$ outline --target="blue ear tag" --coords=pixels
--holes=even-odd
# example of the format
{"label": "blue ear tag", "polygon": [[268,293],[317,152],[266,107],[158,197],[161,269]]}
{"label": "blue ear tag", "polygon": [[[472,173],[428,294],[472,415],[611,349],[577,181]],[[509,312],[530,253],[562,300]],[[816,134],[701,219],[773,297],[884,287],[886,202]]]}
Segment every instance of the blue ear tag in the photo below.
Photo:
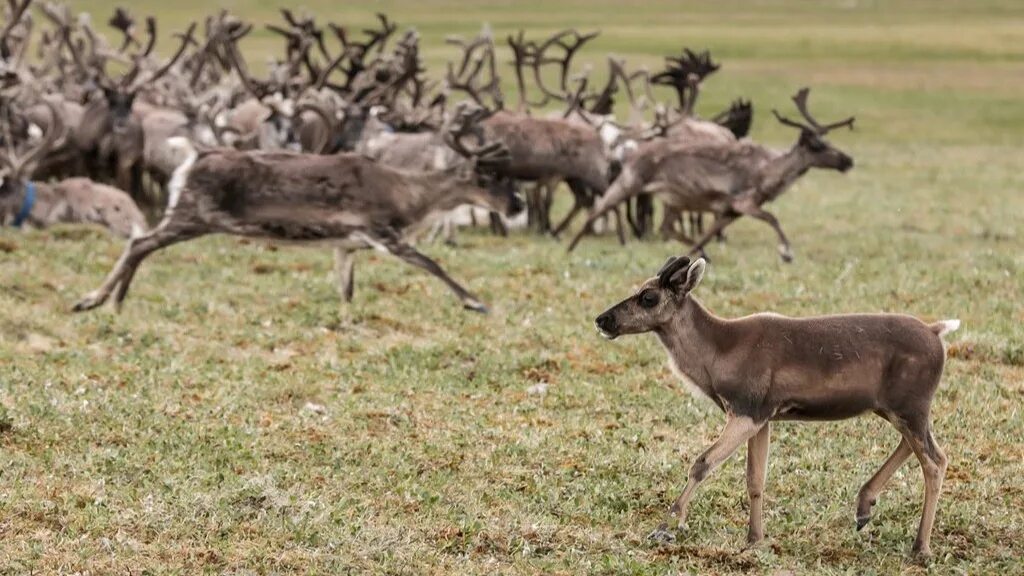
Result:
{"label": "blue ear tag", "polygon": [[30,214],[36,202],[36,185],[32,182],[27,182],[25,188],[25,196],[22,205],[13,222],[13,226],[17,228],[21,227]]}

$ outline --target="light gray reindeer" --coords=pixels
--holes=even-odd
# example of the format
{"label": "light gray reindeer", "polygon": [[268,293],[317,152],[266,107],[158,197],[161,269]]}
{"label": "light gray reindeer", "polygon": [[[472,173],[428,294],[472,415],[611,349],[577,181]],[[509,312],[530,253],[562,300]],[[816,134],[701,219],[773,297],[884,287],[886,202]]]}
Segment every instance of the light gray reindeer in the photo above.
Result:
{"label": "light gray reindeer", "polygon": [[[215,232],[305,243],[335,244],[340,291],[346,302],[353,298],[353,251],[372,248],[391,254],[434,275],[447,285],[468,309],[486,313],[484,304],[449,276],[438,264],[408,244],[406,238],[432,212],[449,210],[465,202],[514,215],[523,208],[507,179],[495,179],[492,175],[509,161],[508,150],[499,143],[482,144],[472,150],[462,142],[480,116],[470,111],[448,131],[448,143],[468,161],[440,172],[407,172],[389,168],[359,154],[315,155],[284,152],[247,152],[225,149],[195,151],[172,177],[168,209],[162,222],[148,234],[132,239],[121,258],[102,285],[73,306],[76,312],[101,306],[113,293],[115,306],[122,304],[138,265],[150,254],[173,244]],[[186,139],[179,139],[180,146],[190,146]]]}
{"label": "light gray reindeer", "polygon": [[896,450],[859,492],[856,513],[858,531],[871,519],[871,509],[888,480],[913,452],[922,465],[925,487],[924,509],[912,553],[925,559],[930,553],[930,537],[947,460],[933,436],[929,409],[942,374],[945,356],[942,336],[960,327],[958,319],[927,324],[910,316],[894,314],[858,314],[792,318],[769,313],[730,319],[719,318],[704,308],[691,294],[705,274],[704,259],[670,258],[656,276],[644,282],[634,295],[605,311],[595,321],[599,332],[610,340],[626,334],[653,332],[667,351],[671,368],[695,393],[711,399],[728,417],[721,435],[691,466],[686,486],[669,511],[667,520],[650,536],[657,540],[674,540],[668,524],[675,519],[681,529],[686,525],[688,506],[698,486],[743,443],[747,443],[747,487],[750,500],[748,544],[755,544],[764,538],[762,507],[771,422],[783,420],[822,421],[845,419],[871,412],[891,423],[903,436]]}
{"label": "light gray reindeer", "polygon": [[[793,257],[791,246],[776,217],[762,206],[776,199],[812,167],[846,172],[853,167],[853,159],[824,139],[830,131],[843,126],[853,127],[854,117],[826,125],[819,124],[807,110],[808,88],[803,88],[792,98],[807,123],[790,120],[773,111],[780,122],[800,130],[800,138],[790,150],[780,153],[747,141],[721,145],[693,145],[659,139],[642,146],[624,166],[622,172],[588,218],[588,225],[610,209],[638,194],[649,192],[661,197],[666,205],[680,211],[713,212],[717,218],[715,223],[692,247],[691,254],[702,252],[705,245],[727,226],[745,214],[770,224],[778,235],[780,256],[789,263]],[[569,245],[569,251],[573,250],[588,229],[585,225]]]}

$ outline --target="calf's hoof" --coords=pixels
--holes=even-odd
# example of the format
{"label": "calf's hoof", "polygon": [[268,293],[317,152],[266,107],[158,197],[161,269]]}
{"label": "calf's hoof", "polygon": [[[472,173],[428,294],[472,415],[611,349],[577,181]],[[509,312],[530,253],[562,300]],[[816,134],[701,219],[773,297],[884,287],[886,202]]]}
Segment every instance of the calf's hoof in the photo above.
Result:
{"label": "calf's hoof", "polygon": [[669,529],[667,524],[661,524],[646,537],[653,544],[660,545],[673,544],[676,540],[676,535]]}
{"label": "calf's hoof", "polygon": [[856,529],[859,533],[871,520],[871,515],[865,516],[858,516],[856,519]]}

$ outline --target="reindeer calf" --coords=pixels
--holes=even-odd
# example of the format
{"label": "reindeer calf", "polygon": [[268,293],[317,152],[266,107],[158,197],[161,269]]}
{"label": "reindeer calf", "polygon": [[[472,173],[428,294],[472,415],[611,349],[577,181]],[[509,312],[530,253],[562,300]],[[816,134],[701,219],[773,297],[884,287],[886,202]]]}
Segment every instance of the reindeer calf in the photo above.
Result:
{"label": "reindeer calf", "polygon": [[750,503],[748,543],[754,544],[763,539],[762,493],[765,480],[771,420],[842,420],[872,411],[893,425],[903,436],[896,450],[859,491],[856,515],[858,531],[870,520],[872,507],[886,482],[913,452],[922,465],[925,487],[924,509],[912,553],[924,559],[930,555],[930,535],[947,460],[933,436],[929,413],[931,402],[942,375],[945,354],[941,337],[959,327],[958,319],[926,324],[910,316],[891,314],[866,314],[789,318],[773,314],[758,314],[736,319],[721,319],[705,309],[691,294],[704,276],[704,259],[671,258],[655,277],[646,281],[634,295],[599,315],[595,322],[600,333],[610,340],[625,334],[654,332],[668,353],[673,371],[697,391],[711,399],[728,417],[720,438],[704,451],[692,466],[684,491],[669,511],[669,518],[650,535],[657,540],[673,540],[668,521],[676,519],[680,528],[685,527],[688,506],[699,484],[744,442],[748,443],[747,486]]}

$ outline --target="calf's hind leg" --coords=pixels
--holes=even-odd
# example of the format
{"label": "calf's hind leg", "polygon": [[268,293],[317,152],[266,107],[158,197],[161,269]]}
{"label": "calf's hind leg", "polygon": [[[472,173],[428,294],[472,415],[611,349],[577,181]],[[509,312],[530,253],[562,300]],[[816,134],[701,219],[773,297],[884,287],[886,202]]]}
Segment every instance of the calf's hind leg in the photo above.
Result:
{"label": "calf's hind leg", "polygon": [[946,456],[936,442],[932,434],[930,425],[926,417],[901,427],[901,432],[921,464],[925,486],[925,497],[919,529],[912,550],[913,555],[921,559],[928,559],[930,555],[930,539],[935,517],[938,499],[947,466]]}
{"label": "calf's hind leg", "polygon": [[912,449],[906,439],[902,438],[898,446],[875,474],[863,485],[858,494],[856,518],[856,527],[859,532],[870,520],[872,507],[876,504],[877,498],[881,491],[892,476],[909,457],[912,453]]}

